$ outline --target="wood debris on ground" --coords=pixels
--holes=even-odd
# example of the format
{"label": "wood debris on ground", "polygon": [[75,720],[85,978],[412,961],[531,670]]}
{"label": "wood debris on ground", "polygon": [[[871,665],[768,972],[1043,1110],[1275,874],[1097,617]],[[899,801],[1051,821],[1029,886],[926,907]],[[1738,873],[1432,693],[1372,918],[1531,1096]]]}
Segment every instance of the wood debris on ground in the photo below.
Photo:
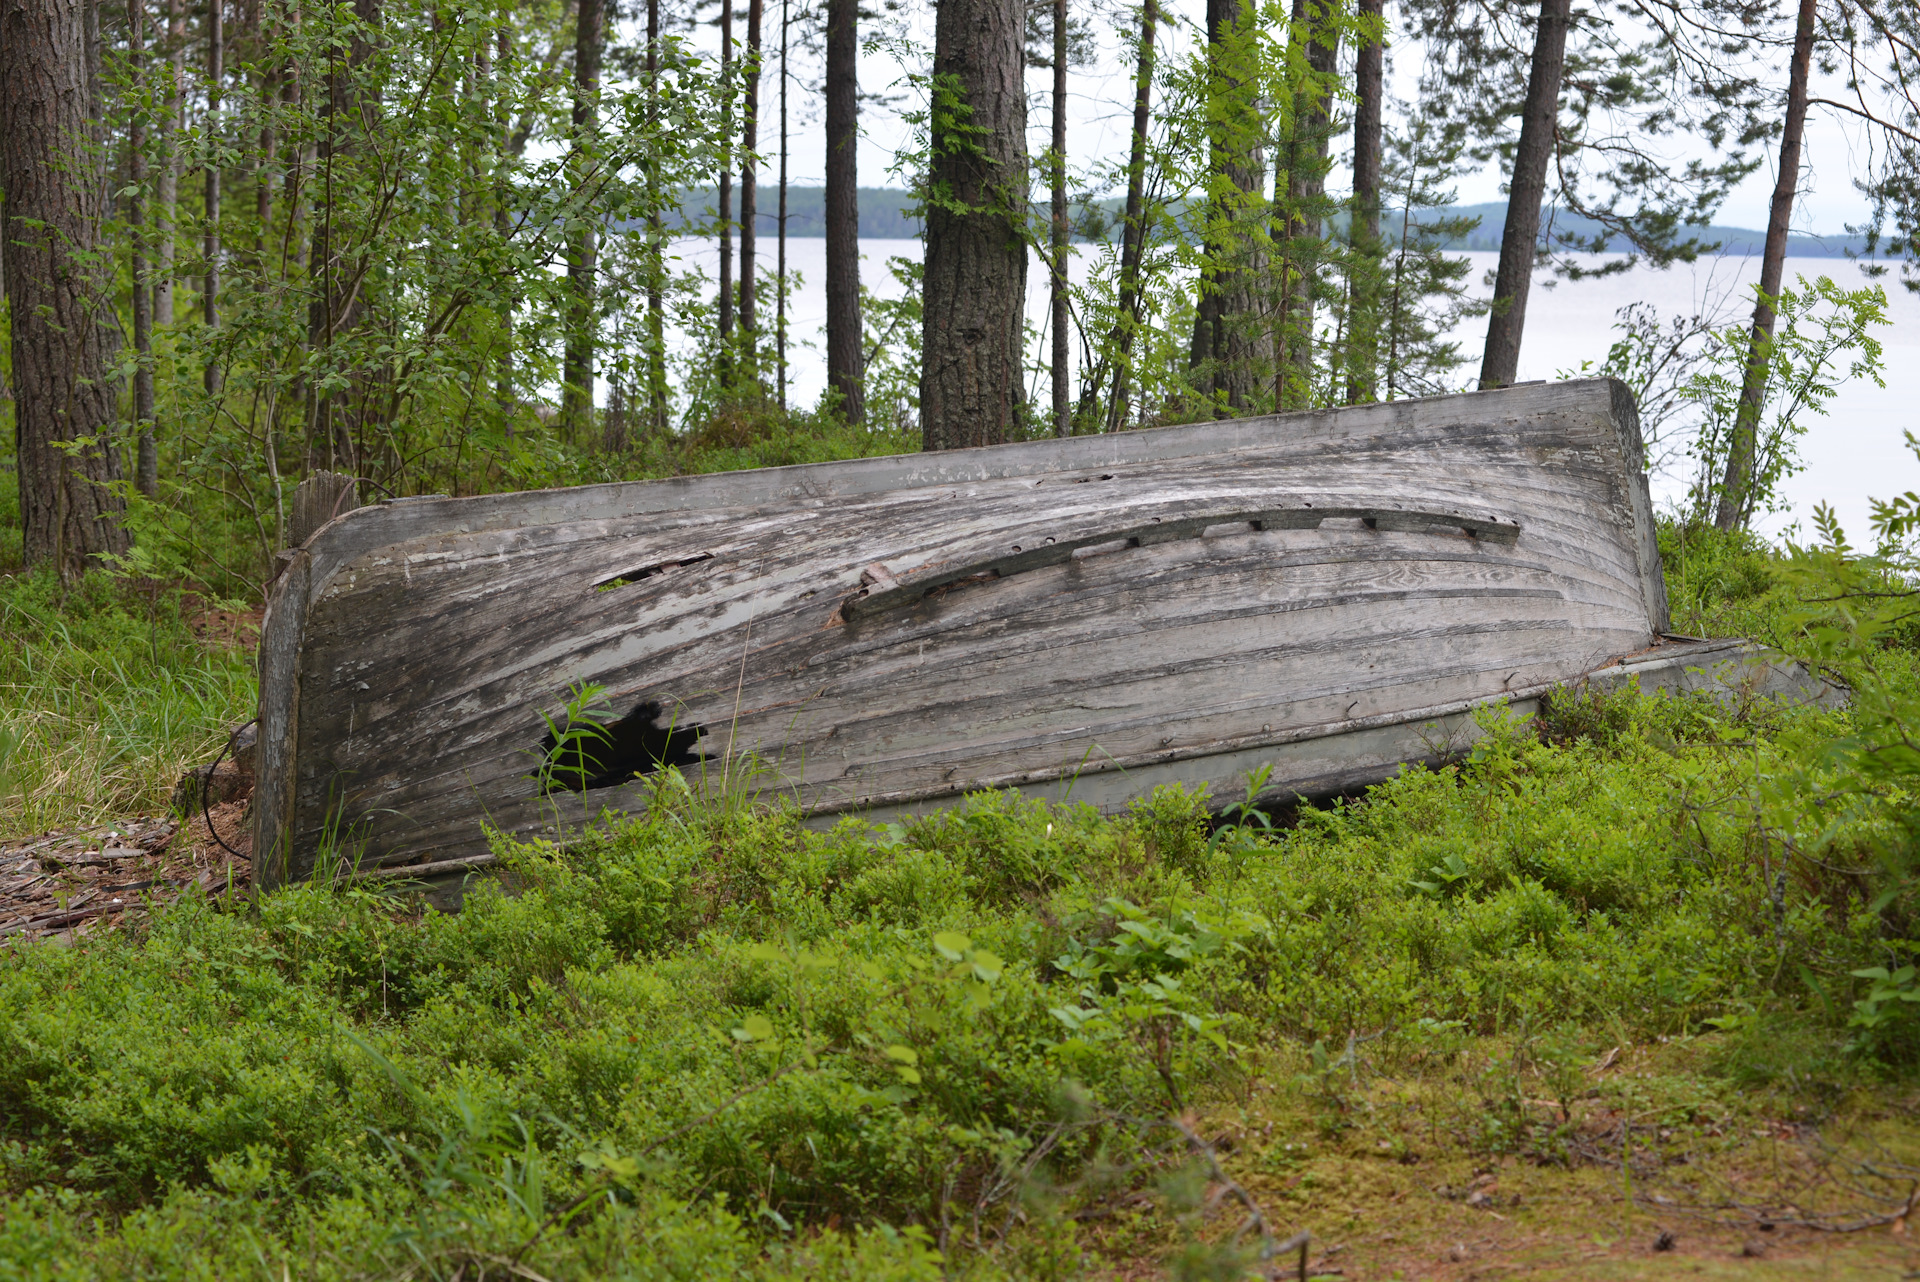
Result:
{"label": "wood debris on ground", "polygon": [[112,926],[153,903],[172,900],[195,886],[208,895],[228,895],[250,886],[250,839],[246,797],[237,797],[194,814],[185,825],[173,816],[144,817],[0,843],[0,943],[22,938],[57,936],[72,939]]}

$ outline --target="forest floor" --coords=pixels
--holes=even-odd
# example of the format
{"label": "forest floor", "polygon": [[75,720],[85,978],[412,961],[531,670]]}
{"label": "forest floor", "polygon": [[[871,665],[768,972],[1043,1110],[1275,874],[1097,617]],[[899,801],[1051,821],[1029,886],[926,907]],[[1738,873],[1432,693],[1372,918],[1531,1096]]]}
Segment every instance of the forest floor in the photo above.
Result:
{"label": "forest floor", "polygon": [[[1345,1123],[1331,1135],[1310,1091],[1254,1087],[1255,1104],[1219,1123],[1212,1139],[1224,1170],[1277,1222],[1312,1230],[1307,1276],[1377,1279],[1572,1278],[1908,1278],[1920,1276],[1920,1223],[1909,1227],[1920,1163],[1920,1087],[1857,1089],[1841,1101],[1729,1092],[1712,1065],[1725,1040],[1715,1034],[1609,1050],[1582,1068],[1571,1100],[1527,1100],[1520,1111],[1541,1144],[1524,1153],[1477,1155],[1434,1119],[1457,1114],[1465,1093],[1459,1074],[1408,1070],[1370,1078],[1347,1098]],[[1143,1202],[1137,1262],[1114,1266],[1113,1277],[1165,1277],[1168,1245]],[[1125,1257],[1125,1229],[1096,1237],[1112,1258]],[[1628,1116],[1646,1129],[1639,1141],[1624,1141]],[[1220,1220],[1237,1220],[1230,1202]]]}
{"label": "forest floor", "polygon": [[[1920,1020],[1872,1005],[1862,971],[1898,961],[1912,887],[1876,901],[1868,837],[1775,879],[1750,800],[1849,729],[1848,716],[1630,698],[1569,704],[1541,724],[1500,723],[1468,758],[1280,825],[1208,820],[1205,799],[1164,791],[1117,817],[982,794],[946,816],[902,827],[807,832],[790,812],[667,776],[649,812],[569,849],[500,843],[516,893],[478,886],[457,917],[364,885],[310,886],[256,896],[246,882],[243,796],[173,817],[168,794],[186,766],[211,762],[252,704],[249,614],[178,592],[0,576],[0,624],[19,642],[0,661],[0,1276],[350,1278],[1205,1278],[1301,1276],[1298,1248],[1260,1255],[1304,1231],[1306,1276],[1326,1278],[1920,1278]],[[1668,567],[1685,631],[1766,636],[1783,593],[1770,553],[1750,549]]]}

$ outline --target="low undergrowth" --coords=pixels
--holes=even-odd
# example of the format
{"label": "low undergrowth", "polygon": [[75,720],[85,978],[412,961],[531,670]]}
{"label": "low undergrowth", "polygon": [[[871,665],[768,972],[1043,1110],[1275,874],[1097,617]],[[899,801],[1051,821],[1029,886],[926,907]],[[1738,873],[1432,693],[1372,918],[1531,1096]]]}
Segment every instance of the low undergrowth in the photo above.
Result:
{"label": "low undergrowth", "polygon": [[[1679,627],[1790,644],[1854,686],[1847,712],[1625,695],[1559,697],[1533,722],[1489,710],[1469,755],[1279,826],[1244,807],[1212,819],[1219,800],[1165,788],[1117,817],[990,793],[916,823],[812,830],[791,812],[710,796],[667,771],[649,808],[567,848],[500,842],[513,891],[478,883],[457,917],[359,888],[305,885],[239,904],[190,896],[113,934],[0,948],[0,1276],[31,1278],[1081,1277],[1154,1265],[1182,1277],[1241,1277],[1263,1244],[1310,1227],[1325,1267],[1345,1234],[1372,1277],[1406,1267],[1393,1233],[1460,1235],[1441,1260],[1474,1268],[1488,1216],[1531,1217],[1599,1252],[1627,1250],[1655,1208],[1745,1207],[1735,1187],[1873,1165],[1836,1156],[1841,1135],[1871,1135],[1878,1172],[1920,1171],[1907,1085],[1920,1058],[1920,898],[1914,874],[1917,682],[1900,563],[1854,556],[1835,540],[1792,559],[1756,545],[1668,532],[1668,579]],[[18,574],[1,582],[0,756],[0,812],[10,833],[158,806],[173,775],[249,711],[248,659],[196,637],[191,598]],[[1803,1220],[1862,1211],[1847,1195],[1774,1191]],[[1234,1236],[1240,1196],[1265,1209],[1262,1227]]]}
{"label": "low undergrowth", "polygon": [[[1189,1270],[1224,1262],[1213,1230],[1181,1230],[1181,1173],[1195,1157],[1175,1119],[1278,1114],[1289,1129],[1243,1148],[1246,1178],[1378,1122],[1381,1071],[1423,1080],[1419,1143],[1486,1159],[1582,1161],[1579,1134],[1533,1107],[1606,1046],[1691,1044],[1726,1113],[1773,1094],[1819,1113],[1916,1061],[1920,1019],[1857,1017],[1912,908],[1869,859],[1773,877],[1747,798],[1839,725],[1832,714],[1764,712],[1748,720],[1704,701],[1622,698],[1561,706],[1546,732],[1491,715],[1470,758],[1439,773],[1412,773],[1278,833],[1251,824],[1210,833],[1204,798],[1164,789],[1118,818],[989,793],[923,822],[811,832],[790,812],[705,803],[669,775],[648,812],[568,850],[501,842],[519,892],[479,885],[454,917],[360,890],[303,885],[237,909],[192,899],[155,913],[143,931],[0,953],[0,1259],[14,1276],[1079,1276],[1105,1253],[1173,1252]],[[1829,843],[1874,844],[1867,827]]]}

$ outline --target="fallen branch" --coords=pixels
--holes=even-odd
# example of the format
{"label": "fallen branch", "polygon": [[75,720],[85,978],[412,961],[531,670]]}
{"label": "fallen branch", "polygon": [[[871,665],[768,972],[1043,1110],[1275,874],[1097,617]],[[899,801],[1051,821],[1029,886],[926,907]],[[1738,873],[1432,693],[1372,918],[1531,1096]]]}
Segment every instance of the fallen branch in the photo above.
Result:
{"label": "fallen branch", "polygon": [[1297,1251],[1298,1282],[1305,1282],[1308,1277],[1308,1250],[1312,1235],[1306,1230],[1301,1230],[1282,1241],[1275,1241],[1261,1206],[1243,1186],[1226,1173],[1219,1161],[1213,1145],[1192,1128],[1182,1116],[1170,1119],[1192,1147],[1204,1156],[1213,1178],[1247,1210],[1247,1218],[1235,1232],[1233,1240],[1236,1244],[1250,1231],[1258,1232],[1261,1240],[1260,1258],[1263,1277],[1279,1278],[1278,1267],[1268,1263],[1289,1252]]}

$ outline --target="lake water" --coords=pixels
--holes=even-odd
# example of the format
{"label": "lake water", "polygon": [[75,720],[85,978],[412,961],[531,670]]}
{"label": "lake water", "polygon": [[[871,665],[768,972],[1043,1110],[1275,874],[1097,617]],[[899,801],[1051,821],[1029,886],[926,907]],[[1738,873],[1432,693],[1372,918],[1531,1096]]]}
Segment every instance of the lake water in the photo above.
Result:
{"label": "lake water", "polygon": [[[1888,310],[1892,323],[1883,332],[1886,388],[1858,382],[1843,386],[1825,418],[1812,417],[1800,449],[1805,469],[1782,487],[1791,510],[1762,522],[1767,533],[1780,534],[1797,521],[1804,535],[1814,503],[1832,503],[1856,544],[1865,542],[1869,499],[1920,488],[1920,464],[1902,442],[1905,429],[1920,431],[1920,298],[1890,281]],[[1519,379],[1541,379],[1603,359],[1615,336],[1616,312],[1628,303],[1646,300],[1668,314],[1695,311],[1701,299],[1739,289],[1758,279],[1759,259],[1713,258],[1659,272],[1645,267],[1602,279],[1547,285],[1538,277],[1530,297]],[[812,404],[824,387],[824,239],[795,237],[788,242],[789,268],[800,280],[789,302],[789,397],[797,404]],[[890,256],[918,257],[918,240],[863,240],[863,281],[877,294],[896,297],[900,290],[884,266]],[[1829,275],[1848,288],[1862,282],[1857,268],[1847,261],[1830,259],[1788,259],[1786,277]],[[1045,327],[1047,298],[1045,271],[1036,260],[1029,273],[1028,316],[1036,327]],[[717,250],[711,241],[678,241],[681,267],[717,271]],[[1482,318],[1457,334],[1473,361],[1459,372],[1463,387],[1476,375],[1485,322]],[[1656,475],[1656,498],[1670,502],[1685,493],[1686,475]],[[1483,295],[1497,255],[1471,252],[1475,289]],[[769,238],[761,263],[770,285],[774,246]],[[1079,255],[1072,275],[1082,277],[1089,260]]]}

